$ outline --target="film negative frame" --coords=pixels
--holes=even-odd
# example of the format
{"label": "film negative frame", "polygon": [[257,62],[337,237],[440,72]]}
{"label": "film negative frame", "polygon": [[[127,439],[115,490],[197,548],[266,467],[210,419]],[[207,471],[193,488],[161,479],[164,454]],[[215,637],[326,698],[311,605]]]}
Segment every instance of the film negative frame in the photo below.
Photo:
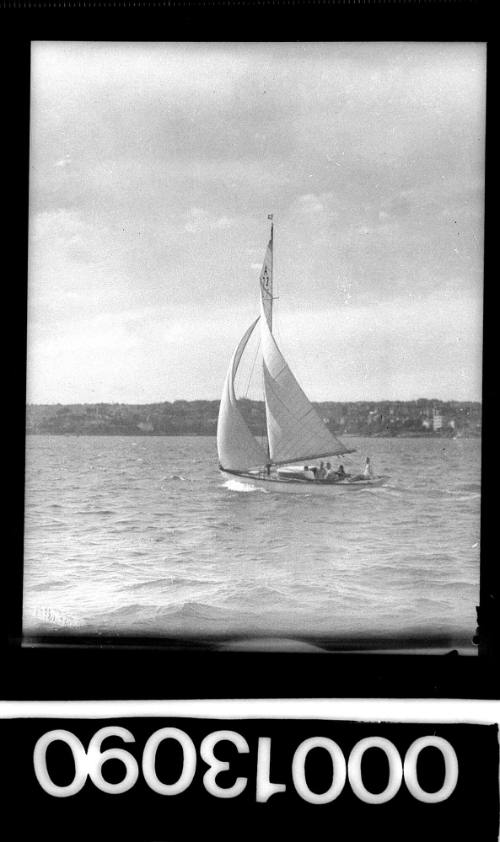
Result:
{"label": "film negative frame", "polygon": [[[16,380],[14,386],[15,454],[14,467],[10,469],[13,541],[8,567],[9,627],[8,645],[9,681],[6,697],[11,699],[232,698],[376,697],[381,698],[496,698],[498,694],[498,570],[492,538],[496,493],[492,455],[494,423],[494,317],[491,249],[492,203],[491,183],[493,128],[488,119],[485,260],[483,427],[480,599],[476,637],[479,657],[461,658],[451,648],[448,655],[362,654],[347,652],[312,654],[276,652],[222,652],[194,643],[132,638],[40,640],[27,646],[22,634],[23,538],[23,492],[25,331],[29,165],[29,59],[32,40],[260,40],[265,28],[265,40],[446,40],[483,41],[488,43],[488,79],[492,75],[495,62],[494,45],[490,46],[488,17],[481,3],[367,3],[357,7],[342,3],[296,3],[252,4],[180,2],[141,5],[79,4],[77,8],[48,3],[42,8],[8,3],[5,51],[13,78],[9,137],[11,148],[10,218],[12,222],[9,275],[20,326],[15,336]],[[488,115],[492,114],[491,90],[488,86]]]}

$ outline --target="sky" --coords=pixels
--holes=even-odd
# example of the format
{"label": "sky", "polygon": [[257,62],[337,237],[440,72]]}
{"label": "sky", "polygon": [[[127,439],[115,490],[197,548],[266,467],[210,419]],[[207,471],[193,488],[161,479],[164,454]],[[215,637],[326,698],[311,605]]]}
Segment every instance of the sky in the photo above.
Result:
{"label": "sky", "polygon": [[312,401],[407,400],[425,397],[449,400],[481,400],[486,47],[479,43],[131,43],[35,42],[32,47],[27,399],[29,403],[154,402],[219,398],[232,350],[259,310],[259,275],[269,234],[268,213],[275,214],[275,326],[280,348]]}

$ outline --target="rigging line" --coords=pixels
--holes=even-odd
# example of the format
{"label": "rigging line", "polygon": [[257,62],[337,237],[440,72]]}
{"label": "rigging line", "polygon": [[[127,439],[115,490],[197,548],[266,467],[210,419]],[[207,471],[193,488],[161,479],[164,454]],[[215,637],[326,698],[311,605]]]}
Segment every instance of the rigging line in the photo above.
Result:
{"label": "rigging line", "polygon": [[261,377],[261,387],[263,395],[264,401],[264,406],[263,429],[262,438],[266,440],[266,447],[267,451],[268,461],[269,463],[271,461],[270,452],[270,444],[268,428],[267,421],[268,423],[268,410],[266,396],[265,378],[264,371],[264,367],[265,363],[262,360]]}
{"label": "rigging line", "polygon": [[[271,232],[270,236],[271,254],[271,297],[273,301],[278,297],[277,294],[278,289],[276,272],[274,234],[274,213],[271,220]],[[273,303],[273,314],[274,320],[276,323],[276,308]]]}
{"label": "rigging line", "polygon": [[260,348],[260,339],[259,339],[252,364],[251,369],[248,380],[247,386],[244,397],[247,398],[248,392],[250,387],[251,379],[252,378],[258,353]]}
{"label": "rigging line", "polygon": [[[350,463],[354,464],[355,460],[352,458],[346,455],[345,457],[345,461],[352,462]],[[342,454],[338,454],[338,458],[340,459],[340,456],[344,455]]]}
{"label": "rigging line", "polygon": [[[281,339],[279,344],[276,337],[272,331],[271,336],[275,347],[280,356],[283,361],[283,366],[275,376],[274,374],[274,379],[277,379],[282,372],[287,369],[297,385],[312,406],[312,403],[307,396],[305,390],[301,384],[301,383],[288,363],[286,357],[288,357],[288,354],[285,355],[280,346],[281,344]],[[276,330],[276,333],[279,334],[279,326]]]}

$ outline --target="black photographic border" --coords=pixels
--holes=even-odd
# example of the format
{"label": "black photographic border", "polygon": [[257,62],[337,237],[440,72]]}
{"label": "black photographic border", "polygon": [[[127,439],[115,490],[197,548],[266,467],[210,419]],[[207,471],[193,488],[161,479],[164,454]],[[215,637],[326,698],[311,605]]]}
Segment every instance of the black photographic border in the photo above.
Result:
{"label": "black photographic border", "polygon": [[[295,698],[498,698],[499,630],[498,556],[493,538],[496,492],[494,473],[495,386],[494,341],[495,301],[491,251],[492,222],[493,114],[491,81],[496,63],[496,43],[489,38],[492,26],[486,3],[472,0],[437,2],[429,0],[345,2],[276,0],[270,3],[253,1],[173,2],[48,2],[42,4],[5,2],[0,15],[3,20],[3,52],[7,62],[4,74],[9,102],[5,130],[8,147],[5,159],[9,232],[3,250],[9,265],[4,271],[4,286],[8,291],[5,313],[16,313],[11,339],[14,380],[9,390],[12,400],[7,438],[10,460],[4,479],[12,510],[7,525],[12,537],[4,557],[8,614],[7,679],[3,697],[10,700],[84,699]],[[445,654],[376,654],[348,651],[324,653],[219,651],[216,646],[138,638],[52,639],[26,645],[22,636],[26,325],[27,234],[29,171],[29,82],[31,42],[40,40],[233,41],[486,41],[488,52],[488,111],[485,254],[481,548],[479,625],[475,638],[478,657],[460,656],[450,647]]]}

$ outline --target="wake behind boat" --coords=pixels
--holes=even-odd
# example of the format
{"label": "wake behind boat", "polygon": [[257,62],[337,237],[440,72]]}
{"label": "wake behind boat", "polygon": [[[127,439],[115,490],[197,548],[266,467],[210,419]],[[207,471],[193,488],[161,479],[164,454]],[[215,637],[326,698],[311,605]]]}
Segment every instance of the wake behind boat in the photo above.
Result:
{"label": "wake behind boat", "polygon": [[[316,411],[300,386],[278,347],[272,331],[273,299],[273,223],[271,215],[271,233],[260,277],[261,312],[244,334],[233,354],[226,377],[219,409],[217,440],[220,471],[229,479],[236,479],[246,485],[263,488],[270,491],[301,492],[328,494],[342,490],[355,490],[382,485],[388,477],[375,477],[368,458],[363,472],[350,476],[341,465],[336,471],[329,465],[308,465],[314,460],[336,457],[355,452],[333,435]],[[251,432],[238,404],[235,386],[235,380],[244,351],[259,322],[267,433],[267,443],[263,445]]]}

